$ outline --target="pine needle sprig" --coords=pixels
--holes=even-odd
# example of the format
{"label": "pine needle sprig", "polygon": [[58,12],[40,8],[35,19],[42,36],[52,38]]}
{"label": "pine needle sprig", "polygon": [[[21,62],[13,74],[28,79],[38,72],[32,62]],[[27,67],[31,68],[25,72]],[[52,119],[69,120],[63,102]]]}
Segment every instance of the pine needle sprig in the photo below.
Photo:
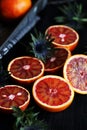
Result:
{"label": "pine needle sprig", "polygon": [[28,109],[24,110],[26,111],[21,111],[21,109],[17,107],[13,107],[13,116],[16,117],[15,130],[33,130],[31,129],[36,130],[47,130],[47,126],[44,122],[43,120],[39,120],[38,118],[39,112],[35,113],[37,112],[33,112],[34,108],[35,107],[32,107]]}
{"label": "pine needle sprig", "polygon": [[85,23],[87,23],[87,18],[84,12],[83,11],[83,5],[81,3],[79,4],[76,2],[73,3],[69,2],[68,1],[67,5],[64,5],[58,8],[63,14],[62,16],[58,16],[54,18],[56,21],[56,22],[68,25],[72,27],[77,30],[82,29],[83,28]]}

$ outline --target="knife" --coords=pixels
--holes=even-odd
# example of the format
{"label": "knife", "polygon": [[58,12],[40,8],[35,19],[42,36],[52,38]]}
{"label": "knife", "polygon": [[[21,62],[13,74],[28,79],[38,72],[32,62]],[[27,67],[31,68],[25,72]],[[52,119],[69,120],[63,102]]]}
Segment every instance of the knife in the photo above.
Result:
{"label": "knife", "polygon": [[20,22],[10,35],[2,45],[0,48],[0,59],[4,58],[2,57],[5,56],[14,45],[28,32],[31,30],[40,19],[40,16],[38,16],[38,13],[40,13],[40,11],[44,9],[47,3],[47,0],[38,0],[32,8],[30,11],[29,9],[29,11],[25,16]]}

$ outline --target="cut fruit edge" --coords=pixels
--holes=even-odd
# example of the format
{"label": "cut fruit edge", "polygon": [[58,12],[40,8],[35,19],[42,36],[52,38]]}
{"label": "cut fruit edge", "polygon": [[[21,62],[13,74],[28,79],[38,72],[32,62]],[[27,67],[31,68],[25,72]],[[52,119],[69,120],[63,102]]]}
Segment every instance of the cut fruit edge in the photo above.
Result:
{"label": "cut fruit edge", "polygon": [[[51,112],[59,112],[64,110],[70,106],[73,101],[74,97],[74,91],[70,84],[68,83],[67,82],[64,78],[59,76],[53,75],[47,75],[45,76],[44,76],[39,79],[35,81],[32,89],[32,93],[35,100],[38,105],[39,106],[44,109]],[[69,88],[71,92],[71,96],[70,96],[69,100],[61,105],[53,106],[47,105],[47,104],[40,101],[37,97],[36,93],[35,92],[36,88],[35,88],[38,83],[42,80],[46,78],[50,78],[48,77],[57,78],[63,81],[68,84]]]}
{"label": "cut fruit edge", "polygon": [[[56,67],[51,69],[49,68],[46,69],[45,67],[45,72],[48,73],[46,72],[50,73],[48,72],[53,72],[53,73],[63,67],[64,63],[62,63],[62,64]],[[58,47],[55,48],[58,49],[56,48],[61,49],[65,49],[68,53],[67,58],[66,59],[67,59],[72,55],[70,50],[66,48]],[[65,60],[65,61],[66,61],[66,60]]]}
{"label": "cut fruit edge", "polygon": [[[28,98],[26,99],[29,99],[25,101],[25,103],[19,106],[18,107],[23,111],[27,108],[30,102],[30,94],[28,90],[21,86],[17,85],[5,85],[5,86],[0,88],[1,89],[5,88],[6,87],[12,87],[17,86],[17,87],[22,89],[26,91],[28,94]],[[16,107],[14,106],[5,108],[7,107],[5,107],[0,106],[0,110],[8,112],[6,111],[10,112],[8,111],[12,112],[12,110],[13,112],[12,107]]]}
{"label": "cut fruit edge", "polygon": [[47,34],[47,31],[52,28],[55,27],[61,27],[66,28],[70,30],[76,34],[77,39],[73,42],[67,45],[63,45],[62,43],[62,45],[53,41],[52,43],[56,46],[59,47],[61,47],[69,49],[71,51],[73,51],[76,47],[78,45],[79,39],[79,35],[77,31],[76,31],[72,28],[68,26],[64,25],[53,25],[51,26],[50,26],[46,29],[45,34]]}
{"label": "cut fruit edge", "polygon": [[43,76],[45,68],[43,62],[40,60],[34,57],[31,58],[36,59],[37,59],[42,67],[41,72],[41,73],[36,76],[32,77],[33,78],[22,79],[13,75],[10,71],[10,68],[13,62],[18,59],[25,58],[30,58],[30,56],[24,56],[15,58],[13,60],[12,59],[8,65],[7,69],[9,72],[9,73],[13,79],[17,80],[18,82],[25,83],[25,84],[30,83]]}
{"label": "cut fruit edge", "polygon": [[65,65],[69,64],[70,61],[74,59],[72,58],[77,58],[77,59],[81,57],[84,58],[86,58],[87,60],[87,55],[83,54],[75,54],[73,55],[69,58],[67,59],[63,68],[63,76],[68,83],[70,84],[74,91],[75,92],[79,94],[83,94],[81,95],[87,94],[87,91],[83,91],[74,87],[73,86],[70,82],[68,78],[67,77],[66,72],[65,74],[67,66]]}

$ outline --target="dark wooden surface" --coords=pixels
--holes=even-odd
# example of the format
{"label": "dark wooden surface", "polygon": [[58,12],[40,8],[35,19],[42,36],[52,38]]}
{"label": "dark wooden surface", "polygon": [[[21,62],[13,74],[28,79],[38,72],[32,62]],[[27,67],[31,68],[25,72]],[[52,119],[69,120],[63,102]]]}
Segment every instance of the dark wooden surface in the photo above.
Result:
{"label": "dark wooden surface", "polygon": [[[48,125],[48,130],[83,130],[87,130],[87,95],[85,95],[75,94],[75,96],[74,100],[70,106],[70,107],[65,110],[61,112],[53,113],[45,111],[38,107],[35,103],[33,99],[32,98],[30,106],[34,105],[35,106],[37,111],[40,111],[40,118],[46,121]],[[38,31],[45,32],[46,28],[51,25],[57,24],[54,19],[55,16],[59,15],[58,11],[57,6],[62,6],[60,5],[53,5],[48,3],[45,9],[40,13],[41,19],[31,31],[33,34],[35,27]],[[27,54],[25,48],[24,50],[24,46],[20,43],[26,44],[30,42],[31,41],[30,36],[30,32],[28,32],[9,52],[6,56],[2,59],[4,68],[6,69],[9,62],[11,60],[16,57],[25,55]],[[84,53],[86,54],[87,48],[87,25],[85,25],[84,29],[83,29],[78,32],[80,37],[79,43],[75,50],[71,53],[73,54]],[[14,119],[12,115],[11,114],[7,114],[0,112],[0,130],[13,130]],[[84,6],[84,9],[87,5],[87,3],[85,0],[81,0]],[[0,36],[0,41],[2,44],[2,39],[4,40],[5,37],[3,36],[1,38]],[[13,81],[9,81],[11,85],[11,83],[16,83]],[[10,29],[9,27],[8,29]],[[1,33],[0,35],[1,37]],[[28,85],[27,87],[29,87]]]}

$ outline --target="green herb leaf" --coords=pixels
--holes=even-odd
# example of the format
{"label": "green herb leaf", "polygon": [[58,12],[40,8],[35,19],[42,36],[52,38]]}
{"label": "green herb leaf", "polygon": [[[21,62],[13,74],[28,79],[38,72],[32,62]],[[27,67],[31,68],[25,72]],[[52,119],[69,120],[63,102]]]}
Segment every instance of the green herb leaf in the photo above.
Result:
{"label": "green herb leaf", "polygon": [[24,128],[28,128],[26,127],[31,128],[29,127],[33,128],[31,127],[39,128],[41,128],[37,130],[46,130],[47,125],[44,123],[44,121],[38,119],[38,116],[39,112],[35,113],[34,111],[33,113],[34,107],[24,110],[26,111],[21,111],[20,108],[16,107],[13,107],[13,116],[17,118],[16,119],[15,126],[16,130],[27,130]]}
{"label": "green herb leaf", "polygon": [[81,3],[79,4],[76,2],[70,3],[72,2],[68,2],[67,4],[62,6],[58,8],[63,14],[63,16],[58,16],[54,18],[56,21],[56,22],[65,24],[70,26],[77,30],[82,29],[84,24],[87,22],[87,18],[85,17],[85,13],[83,11],[83,5]]}

